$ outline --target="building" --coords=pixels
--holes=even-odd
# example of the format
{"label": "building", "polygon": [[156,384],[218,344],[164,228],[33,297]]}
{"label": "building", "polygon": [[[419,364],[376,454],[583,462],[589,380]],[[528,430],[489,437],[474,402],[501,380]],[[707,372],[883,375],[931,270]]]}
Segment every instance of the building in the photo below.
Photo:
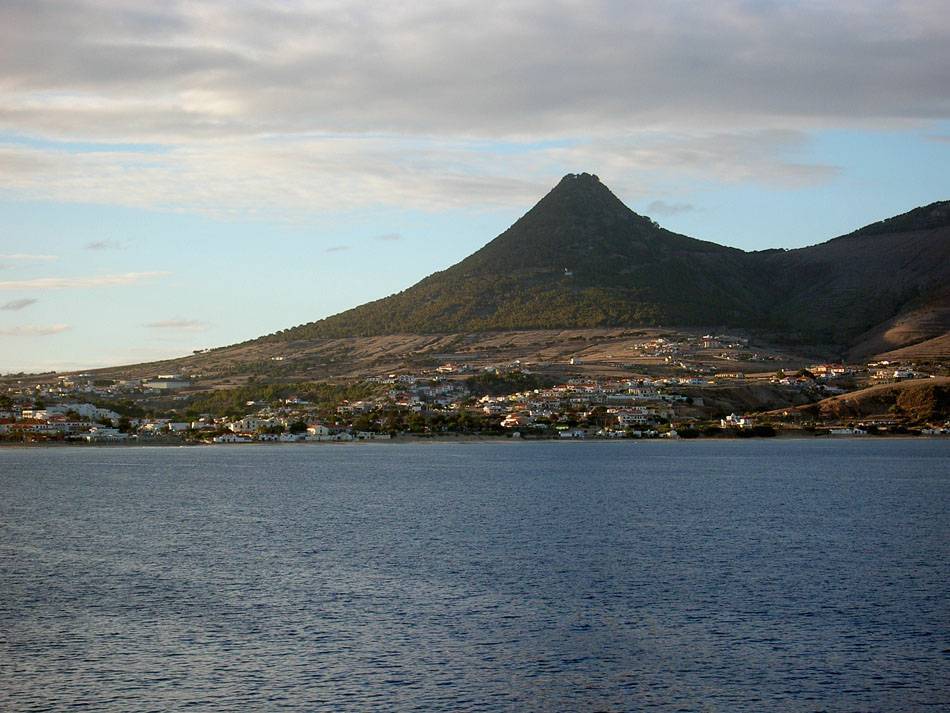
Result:
{"label": "building", "polygon": [[753,427],[754,424],[752,419],[747,417],[739,417],[733,413],[720,420],[720,428],[737,428],[744,429]]}

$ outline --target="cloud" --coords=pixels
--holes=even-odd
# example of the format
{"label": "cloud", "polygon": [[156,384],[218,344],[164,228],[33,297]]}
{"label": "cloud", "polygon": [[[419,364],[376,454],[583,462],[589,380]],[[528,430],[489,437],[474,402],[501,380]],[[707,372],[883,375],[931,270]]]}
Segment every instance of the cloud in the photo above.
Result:
{"label": "cloud", "polygon": [[121,274],[81,277],[55,277],[10,281],[0,281],[0,290],[27,290],[31,289],[42,290],[75,289],[92,288],[133,284],[153,278],[166,276],[171,273],[159,271],[149,272],[132,272]]}
{"label": "cloud", "polygon": [[120,2],[34,0],[0,5],[0,44],[4,49],[2,123],[41,134],[119,140],[183,141],[309,132],[356,132],[501,136],[574,132],[579,125],[598,132],[636,125],[730,125],[764,117],[800,120],[930,119],[947,115],[946,77],[950,75],[950,18],[939,0],[786,3],[727,0],[716,3],[586,0],[411,4],[397,12],[369,0],[303,0],[277,5],[261,0],[162,4],[148,10]]}
{"label": "cloud", "polygon": [[763,183],[782,189],[816,185],[835,177],[839,169],[807,158],[809,135],[816,128],[929,124],[950,117],[950,15],[939,0],[782,3],[730,0],[714,3],[584,0],[411,4],[397,12],[368,0],[323,0],[163,3],[149,7],[110,0],[0,2],[0,136],[0,190],[19,199],[93,203],[201,213],[228,218],[254,210],[292,220],[323,210],[386,206],[439,210],[460,206],[517,206],[533,199],[566,172],[592,170],[629,197],[657,195],[651,177]]}
{"label": "cloud", "polygon": [[[797,188],[820,184],[837,176],[841,170],[837,166],[797,159],[808,147],[809,137],[802,131],[769,129],[754,131],[706,133],[678,133],[644,132],[607,140],[586,142],[551,151],[564,161],[579,165],[603,166],[601,176],[613,174],[621,179],[610,184],[623,188],[624,178],[661,177],[674,180],[685,178],[730,183],[752,182],[779,188]],[[633,185],[633,192],[642,190],[642,185]]]}
{"label": "cloud", "polygon": [[627,199],[656,194],[654,175],[672,180],[752,181],[780,187],[814,185],[835,177],[837,168],[801,159],[808,146],[808,134],[789,130],[708,133],[639,131],[606,138],[549,143],[491,142],[471,140],[359,137],[302,137],[290,142],[260,139],[176,147],[160,154],[137,151],[76,153],[19,146],[16,150],[36,158],[47,170],[0,176],[0,185],[26,199],[123,205],[129,207],[196,212],[223,218],[262,216],[289,221],[304,220],[318,211],[387,206],[439,211],[449,208],[490,206],[519,207],[534,201],[569,171],[592,170]]}
{"label": "cloud", "polygon": [[329,253],[343,252],[351,249],[351,246],[345,245],[337,245],[326,248],[324,252]]}
{"label": "cloud", "polygon": [[98,251],[111,250],[118,250],[124,248],[121,242],[109,239],[101,240],[89,242],[84,246],[86,250]]}
{"label": "cloud", "polygon": [[655,200],[646,207],[647,213],[652,215],[673,216],[693,211],[697,209],[692,203],[670,203],[660,200]]}
{"label": "cloud", "polygon": [[950,135],[929,135],[928,139],[935,142],[944,143],[950,143]]}
{"label": "cloud", "polygon": [[186,319],[167,319],[145,324],[144,326],[151,329],[167,330],[189,332],[199,332],[206,331],[210,326],[208,323],[196,320]]}
{"label": "cloud", "polygon": [[27,325],[8,328],[0,329],[0,335],[6,336],[19,337],[49,336],[61,333],[70,329],[70,326],[65,324],[55,324],[51,325]]}
{"label": "cloud", "polygon": [[34,254],[15,253],[11,254],[0,254],[0,260],[15,262],[36,262],[53,261],[58,259],[59,256],[43,254]]}
{"label": "cloud", "polygon": [[38,299],[28,298],[9,301],[0,306],[0,310],[11,311],[19,311],[28,307],[38,302]]}
{"label": "cloud", "polygon": [[385,242],[390,242],[401,241],[405,239],[403,235],[399,233],[388,233],[380,235],[374,237],[374,240]]}

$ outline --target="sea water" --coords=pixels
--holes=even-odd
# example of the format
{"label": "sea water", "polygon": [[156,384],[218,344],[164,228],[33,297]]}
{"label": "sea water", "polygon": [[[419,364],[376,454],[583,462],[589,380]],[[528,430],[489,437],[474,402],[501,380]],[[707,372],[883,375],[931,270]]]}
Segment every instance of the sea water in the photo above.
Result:
{"label": "sea water", "polygon": [[676,442],[243,445],[200,448],[90,447],[0,449],[0,710],[48,710],[507,710],[910,711],[950,709],[950,442],[933,440],[759,441]]}

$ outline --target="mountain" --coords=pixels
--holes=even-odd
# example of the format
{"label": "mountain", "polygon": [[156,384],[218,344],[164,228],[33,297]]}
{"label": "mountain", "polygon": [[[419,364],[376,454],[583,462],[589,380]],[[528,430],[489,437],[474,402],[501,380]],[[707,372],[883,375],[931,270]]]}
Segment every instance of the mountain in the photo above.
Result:
{"label": "mountain", "polygon": [[814,246],[764,255],[758,261],[758,269],[769,275],[775,295],[769,314],[771,324],[795,331],[813,341],[850,346],[855,356],[877,353],[947,334],[950,330],[950,202],[944,201],[919,208]]}
{"label": "mountain", "polygon": [[903,315],[921,314],[927,328],[904,330],[910,340],[927,341],[950,332],[950,311],[944,309],[950,277],[950,202],[934,203],[815,246],[800,249],[747,252],[671,232],[626,207],[594,174],[568,174],[521,219],[471,256],[399,293],[323,319],[263,338],[284,341],[305,339],[410,333],[431,334],[500,330],[672,325],[746,328],[768,332],[790,342],[831,345],[842,350],[874,342],[896,349],[909,343],[883,337]]}

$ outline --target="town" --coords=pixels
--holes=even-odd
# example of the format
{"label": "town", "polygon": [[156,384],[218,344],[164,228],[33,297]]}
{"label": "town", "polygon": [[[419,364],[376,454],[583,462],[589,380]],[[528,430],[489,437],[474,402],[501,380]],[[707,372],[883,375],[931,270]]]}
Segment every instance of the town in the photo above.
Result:
{"label": "town", "polygon": [[[444,362],[436,365],[326,382],[249,379],[233,388],[209,388],[201,374],[157,373],[147,378],[111,379],[99,373],[8,375],[0,379],[0,443],[218,444],[371,441],[414,438],[613,439],[802,436],[947,435],[950,428],[946,413],[947,365],[941,362],[874,361],[860,364],[810,363],[791,371],[787,357],[750,351],[745,338],[708,335],[648,338],[628,348],[631,363],[597,362],[571,356],[562,364],[515,360],[496,363]],[[942,399],[923,411],[878,404],[869,411],[853,408],[857,395],[880,392],[887,385],[941,386]],[[830,408],[839,400],[852,408]]]}

